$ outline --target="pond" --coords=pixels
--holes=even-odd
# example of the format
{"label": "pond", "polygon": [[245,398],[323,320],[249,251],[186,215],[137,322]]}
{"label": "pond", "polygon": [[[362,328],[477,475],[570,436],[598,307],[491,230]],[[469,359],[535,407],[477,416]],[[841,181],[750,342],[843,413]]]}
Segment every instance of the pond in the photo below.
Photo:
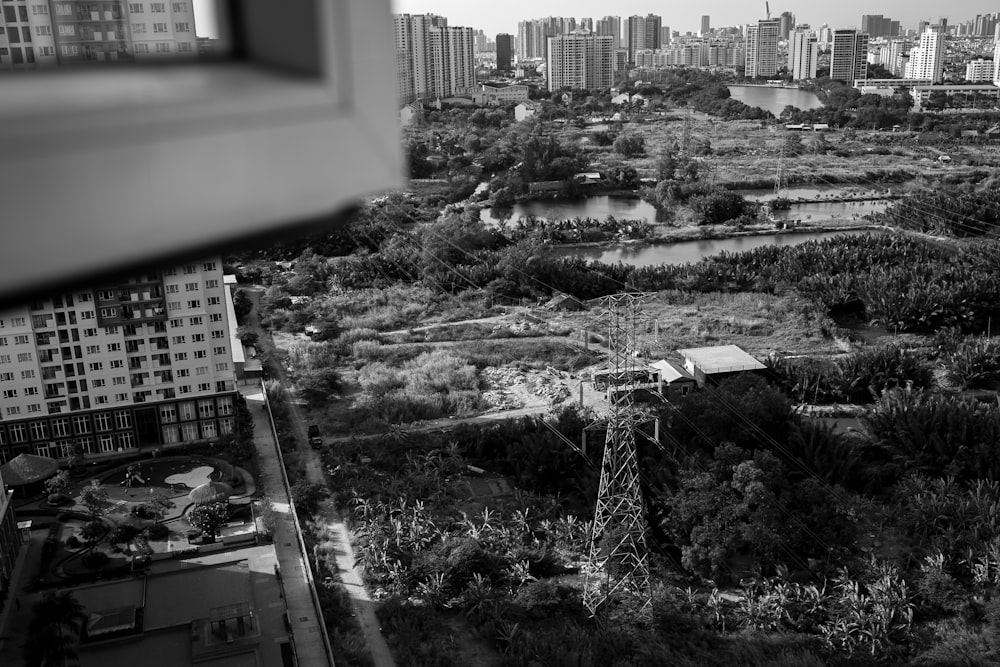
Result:
{"label": "pond", "polygon": [[867,230],[855,230],[839,232],[815,232],[742,236],[723,239],[711,239],[629,247],[599,248],[580,248],[570,247],[556,248],[554,252],[561,256],[576,256],[611,264],[620,262],[638,267],[654,266],[662,264],[681,264],[697,262],[706,257],[718,254],[724,251],[733,253],[742,252],[769,245],[797,245],[808,241],[828,239],[838,235],[846,235],[880,233]]}
{"label": "pond", "polygon": [[[620,219],[641,219],[651,222],[664,222],[668,219],[666,213],[658,211],[654,206],[637,197],[608,196],[604,195],[572,200],[544,200],[519,203],[509,210],[511,223],[521,218],[532,216],[549,220],[570,219],[577,217],[585,218],[589,217],[602,220],[611,215]],[[486,208],[481,210],[481,220],[488,225],[497,225],[501,212]]]}
{"label": "pond", "polygon": [[792,204],[790,208],[773,212],[773,218],[783,220],[794,220],[859,219],[871,213],[879,213],[885,211],[890,202],[886,200],[872,200],[868,201],[844,202],[816,202],[797,204]]}
{"label": "pond", "polygon": [[815,93],[794,88],[784,88],[761,86],[729,86],[731,97],[752,107],[758,107],[771,112],[775,117],[779,116],[787,105],[791,105],[803,110],[819,108],[824,106]]}

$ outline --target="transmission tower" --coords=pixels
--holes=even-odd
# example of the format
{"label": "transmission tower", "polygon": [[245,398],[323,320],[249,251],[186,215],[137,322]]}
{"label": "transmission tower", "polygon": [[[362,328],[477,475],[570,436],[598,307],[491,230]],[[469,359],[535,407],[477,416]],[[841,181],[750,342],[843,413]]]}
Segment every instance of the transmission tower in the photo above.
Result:
{"label": "transmission tower", "polygon": [[636,355],[637,311],[643,295],[620,294],[605,297],[605,316],[608,322],[610,356],[608,394],[610,407],[600,481],[591,536],[583,599],[591,616],[611,596],[623,592],[639,597],[644,613],[650,608],[650,593],[645,521],[636,443],[636,435],[639,425],[647,419],[637,412],[634,405],[632,387],[636,382]]}

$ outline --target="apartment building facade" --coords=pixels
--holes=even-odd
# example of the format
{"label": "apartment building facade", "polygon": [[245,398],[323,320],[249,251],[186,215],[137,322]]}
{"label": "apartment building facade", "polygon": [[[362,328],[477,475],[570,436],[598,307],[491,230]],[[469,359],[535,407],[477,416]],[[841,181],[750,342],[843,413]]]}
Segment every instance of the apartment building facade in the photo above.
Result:
{"label": "apartment building facade", "polygon": [[614,57],[613,38],[609,36],[600,36],[590,33],[579,32],[566,35],[558,35],[548,39],[547,75],[549,92],[565,87],[580,89],[608,88],[613,85],[614,67]]}
{"label": "apartment building facade", "polygon": [[856,80],[864,79],[867,71],[867,61],[868,35],[852,29],[839,29],[834,31],[830,60],[830,79],[842,81],[853,87]]}
{"label": "apartment building facade", "polygon": [[402,106],[414,100],[453,96],[461,90],[475,85],[475,36],[472,28],[448,26],[446,18],[434,15],[415,15],[403,14],[394,16],[397,90],[398,101]]}
{"label": "apartment building facade", "polygon": [[780,30],[780,19],[767,19],[759,21],[755,24],[748,24],[745,28],[745,77],[750,78],[771,78],[776,75],[778,68],[778,46]]}
{"label": "apartment building facade", "polygon": [[818,59],[818,45],[817,40],[811,29],[807,26],[799,26],[791,33],[788,48],[788,68],[794,80],[816,79]]}
{"label": "apartment building facade", "polygon": [[85,457],[107,456],[171,444],[210,441],[232,431],[236,384],[229,319],[232,303],[223,282],[221,258],[214,258],[127,278],[117,283],[63,293],[0,312],[0,463],[24,452],[64,460],[74,451]]}
{"label": "apartment building facade", "polygon": [[119,0],[92,2],[84,0],[54,0],[47,2],[28,0],[8,0],[2,3],[0,27],[0,69],[35,69],[67,64],[93,62],[139,62],[156,60],[194,58],[199,55],[192,0],[154,2],[149,0],[130,2]]}

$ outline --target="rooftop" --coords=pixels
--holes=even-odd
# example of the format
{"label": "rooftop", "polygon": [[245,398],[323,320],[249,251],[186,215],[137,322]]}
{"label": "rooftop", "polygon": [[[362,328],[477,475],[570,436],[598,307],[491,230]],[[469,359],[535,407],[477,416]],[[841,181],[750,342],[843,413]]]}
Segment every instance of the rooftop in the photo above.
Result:
{"label": "rooftop", "polygon": [[707,374],[754,370],[764,369],[765,365],[736,345],[725,345],[708,347],[683,349],[678,351],[683,357]]}

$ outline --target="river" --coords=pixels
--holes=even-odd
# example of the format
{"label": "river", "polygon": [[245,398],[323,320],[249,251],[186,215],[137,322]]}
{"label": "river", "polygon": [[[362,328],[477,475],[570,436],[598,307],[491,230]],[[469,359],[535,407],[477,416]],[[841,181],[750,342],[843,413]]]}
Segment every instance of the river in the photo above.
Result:
{"label": "river", "polygon": [[784,88],[761,86],[729,86],[731,97],[752,107],[759,107],[771,112],[777,118],[788,104],[804,110],[820,108],[824,105],[814,93],[793,88]]}
{"label": "river", "polygon": [[726,251],[731,253],[742,252],[769,245],[796,245],[809,241],[827,239],[843,234],[881,233],[861,230],[840,232],[817,232],[740,236],[731,238],[676,242],[667,244],[615,247],[611,248],[595,247],[561,247],[554,250],[557,255],[566,256],[576,256],[611,264],[620,262],[638,267],[653,266],[663,264],[681,264],[697,262],[704,258]]}

